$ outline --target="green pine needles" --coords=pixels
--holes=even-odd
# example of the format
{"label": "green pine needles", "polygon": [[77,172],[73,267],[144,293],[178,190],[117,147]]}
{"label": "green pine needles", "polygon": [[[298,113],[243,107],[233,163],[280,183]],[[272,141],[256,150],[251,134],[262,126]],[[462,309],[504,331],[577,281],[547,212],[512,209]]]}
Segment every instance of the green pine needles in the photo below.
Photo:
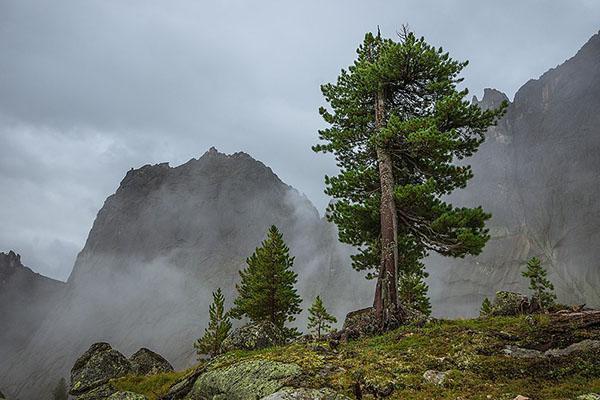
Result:
{"label": "green pine needles", "polygon": [[521,273],[522,275],[530,280],[529,289],[533,291],[532,302],[535,302],[541,311],[545,311],[550,307],[555,304],[556,296],[554,293],[554,286],[547,278],[547,271],[542,267],[540,258],[534,257],[527,262],[527,269]]}
{"label": "green pine needles", "polygon": [[194,343],[198,355],[207,355],[211,358],[222,353],[222,344],[232,327],[228,314],[224,310],[224,297],[220,288],[218,288],[216,292],[213,292],[213,302],[209,307],[209,326],[205,330],[204,335]]}
{"label": "green pine needles", "polygon": [[488,298],[486,296],[483,301],[481,305],[480,312],[480,316],[482,317],[486,317],[491,315],[492,311],[492,304]]}
{"label": "green pine needles", "polygon": [[331,324],[337,323],[337,319],[327,311],[320,296],[317,296],[309,309],[308,325],[307,328],[319,341],[323,334],[329,333],[332,329]]}
{"label": "green pine needles", "polygon": [[398,41],[367,33],[357,52],[356,61],[346,70],[342,70],[335,83],[323,84],[321,90],[330,108],[321,107],[320,112],[329,127],[318,132],[321,143],[313,146],[313,151],[334,154],[339,170],[338,176],[325,176],[326,193],[336,200],[329,207],[328,218],[338,225],[340,241],[356,246],[360,251],[352,257],[354,269],[370,272],[367,277],[378,277],[374,304],[380,318],[385,318],[386,309],[392,310],[398,301],[397,287],[400,273],[422,271],[421,260],[431,251],[447,256],[460,257],[481,252],[489,237],[485,222],[491,217],[480,208],[457,208],[443,200],[456,189],[464,188],[473,175],[470,166],[460,161],[474,154],[484,139],[484,133],[504,113],[507,103],[498,109],[483,110],[465,99],[469,91],[456,88],[463,79],[458,76],[467,63],[454,60],[440,48],[436,48],[404,29]]}
{"label": "green pine needles", "polygon": [[431,315],[431,306],[428,294],[428,285],[424,282],[425,273],[407,272],[409,273],[401,273],[400,276],[398,288],[398,292],[399,300],[405,305],[411,308],[419,311],[427,316]]}
{"label": "green pine needles", "polygon": [[300,304],[301,300],[295,288],[297,281],[297,274],[292,270],[294,258],[289,255],[289,250],[284,241],[282,235],[275,226],[271,226],[264,241],[247,260],[247,269],[240,271],[241,280],[240,284],[236,285],[239,295],[234,302],[234,307],[231,311],[231,315],[238,319],[244,316],[255,322],[264,321],[270,321],[285,332],[287,336],[295,336],[295,330],[286,328],[284,323],[295,321],[295,315],[301,312]]}

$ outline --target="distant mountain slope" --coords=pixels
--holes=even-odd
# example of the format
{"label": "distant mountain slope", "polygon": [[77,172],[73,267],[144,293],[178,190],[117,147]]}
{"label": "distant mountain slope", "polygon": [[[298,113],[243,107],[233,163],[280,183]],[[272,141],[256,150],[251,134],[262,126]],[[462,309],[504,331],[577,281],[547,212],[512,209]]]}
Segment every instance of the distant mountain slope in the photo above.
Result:
{"label": "distant mountain slope", "polygon": [[[1,384],[23,400],[32,399],[49,390],[61,376],[66,376],[75,359],[94,342],[107,341],[128,353],[145,346],[157,351],[180,368],[194,359],[192,343],[204,330],[212,291],[219,287],[224,290],[228,303],[233,300],[239,270],[245,266],[245,260],[264,239],[267,228],[273,223],[280,228],[295,260],[294,267],[299,274],[298,286],[307,308],[315,295],[320,294],[332,310],[341,317],[349,310],[370,304],[370,285],[358,274],[349,269],[350,248],[338,244],[334,227],[324,221],[306,197],[284,183],[266,166],[244,153],[226,155],[212,149],[200,157],[173,169],[168,164],[148,165],[128,172],[114,195],[109,197],[98,214],[84,248],[79,254],[68,282],[68,292],[43,322],[24,352],[0,366],[0,374],[7,382]],[[297,322],[303,324],[306,316],[302,315]]]}
{"label": "distant mountain slope", "polygon": [[[490,296],[499,288],[527,291],[527,281],[519,275],[527,259],[534,255],[540,256],[549,270],[560,300],[570,303],[585,303],[600,306],[600,152],[600,34],[596,34],[570,59],[536,79],[528,82],[518,91],[504,118],[489,132],[488,140],[473,160],[475,177],[472,184],[455,198],[464,203],[482,205],[493,214],[491,224],[493,237],[481,256],[464,260],[434,260],[432,271],[435,301],[439,303],[438,312],[447,315],[474,314],[484,296]],[[488,107],[497,105],[505,96],[496,90],[486,90],[481,106]]]}
{"label": "distant mountain slope", "polygon": [[20,256],[12,251],[6,253],[0,253],[0,327],[0,360],[5,360],[22,350],[27,344],[32,332],[36,331],[48,311],[64,291],[66,285],[62,282],[48,278],[34,272],[22,264]]}

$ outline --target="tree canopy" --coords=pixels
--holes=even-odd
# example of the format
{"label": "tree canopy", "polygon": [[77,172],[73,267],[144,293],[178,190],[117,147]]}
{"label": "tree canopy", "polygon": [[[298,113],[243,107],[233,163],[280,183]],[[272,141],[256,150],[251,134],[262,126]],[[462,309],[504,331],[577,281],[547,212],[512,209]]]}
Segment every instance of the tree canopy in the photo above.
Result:
{"label": "tree canopy", "polygon": [[368,271],[368,277],[378,277],[374,304],[381,319],[383,311],[397,305],[398,270],[419,273],[423,268],[422,259],[431,251],[447,256],[459,257],[480,253],[489,236],[484,222],[491,217],[480,207],[471,208],[455,207],[446,201],[444,197],[457,188],[464,188],[473,174],[470,166],[460,160],[474,154],[484,139],[484,133],[504,111],[506,104],[498,109],[483,110],[465,99],[469,91],[456,87],[463,80],[458,75],[468,63],[456,61],[440,48],[434,47],[405,28],[396,42],[368,32],[358,48],[356,61],[347,69],[343,69],[335,82],[322,85],[321,90],[330,107],[320,107],[320,113],[329,126],[319,132],[320,143],[312,147],[315,152],[333,153],[339,168],[338,176],[325,176],[326,193],[336,199],[329,207],[329,219],[338,225],[340,241],[356,246],[359,250],[352,258],[354,269]]}

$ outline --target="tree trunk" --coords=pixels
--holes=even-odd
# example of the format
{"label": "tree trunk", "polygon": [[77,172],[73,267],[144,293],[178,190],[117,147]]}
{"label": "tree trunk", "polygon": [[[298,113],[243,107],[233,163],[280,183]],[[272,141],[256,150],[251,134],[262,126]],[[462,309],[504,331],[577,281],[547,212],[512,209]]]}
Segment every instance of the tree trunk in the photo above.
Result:
{"label": "tree trunk", "polygon": [[[394,185],[393,166],[391,157],[384,147],[380,146],[377,150],[378,164],[380,179],[381,198],[380,213],[381,235],[381,261],[374,302],[375,309],[380,328],[385,329],[389,322],[395,319],[398,310],[397,283],[398,252],[397,243],[397,219],[394,195]],[[384,126],[385,110],[385,91],[381,88],[377,94],[375,108],[375,124],[377,131]]]}

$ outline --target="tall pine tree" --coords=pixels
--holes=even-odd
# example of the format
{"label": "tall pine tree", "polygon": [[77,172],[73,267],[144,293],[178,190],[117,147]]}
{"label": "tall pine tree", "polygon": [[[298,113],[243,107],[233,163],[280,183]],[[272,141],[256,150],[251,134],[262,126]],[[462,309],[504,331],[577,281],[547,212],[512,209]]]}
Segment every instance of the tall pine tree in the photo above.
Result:
{"label": "tall pine tree", "polygon": [[275,226],[271,226],[264,241],[247,260],[247,268],[240,272],[241,281],[239,285],[235,285],[240,295],[234,300],[234,307],[231,311],[231,315],[236,318],[246,316],[253,321],[270,321],[290,335],[295,331],[285,328],[285,323],[295,320],[295,315],[301,312],[300,306],[301,300],[294,286],[297,282],[297,274],[292,270],[294,258],[289,255],[289,250],[284,241],[282,235]]}
{"label": "tall pine tree", "polygon": [[209,325],[205,330],[204,335],[194,343],[198,355],[207,355],[213,357],[221,353],[223,342],[228,335],[232,326],[228,314],[224,309],[224,297],[220,288],[218,288],[216,292],[213,292],[213,302],[209,307]]}
{"label": "tall pine tree", "polygon": [[455,61],[441,49],[435,48],[405,29],[396,41],[368,33],[357,51],[357,60],[346,70],[342,70],[336,83],[322,85],[321,90],[330,107],[320,109],[320,114],[330,126],[320,131],[319,136],[323,142],[313,147],[316,152],[334,153],[340,172],[336,177],[325,177],[326,193],[338,200],[329,207],[329,218],[338,225],[340,241],[359,247],[360,251],[353,258],[353,267],[359,270],[376,270],[377,281],[374,305],[381,329],[394,324],[402,317],[402,308],[398,303],[398,269],[409,272],[421,268],[420,260],[432,251],[448,256],[461,257],[467,254],[478,254],[488,239],[485,221],[491,217],[480,208],[456,208],[441,199],[455,189],[465,187],[472,174],[470,166],[456,162],[472,155],[484,139],[484,133],[503,112],[506,106],[485,111],[465,100],[467,90],[458,90],[459,74],[468,63]]}
{"label": "tall pine tree", "polygon": [[317,296],[309,309],[309,315],[308,320],[309,322],[307,328],[313,331],[319,341],[321,338],[323,333],[328,333],[331,329],[331,324],[337,322],[337,319],[327,311],[320,296]]}

